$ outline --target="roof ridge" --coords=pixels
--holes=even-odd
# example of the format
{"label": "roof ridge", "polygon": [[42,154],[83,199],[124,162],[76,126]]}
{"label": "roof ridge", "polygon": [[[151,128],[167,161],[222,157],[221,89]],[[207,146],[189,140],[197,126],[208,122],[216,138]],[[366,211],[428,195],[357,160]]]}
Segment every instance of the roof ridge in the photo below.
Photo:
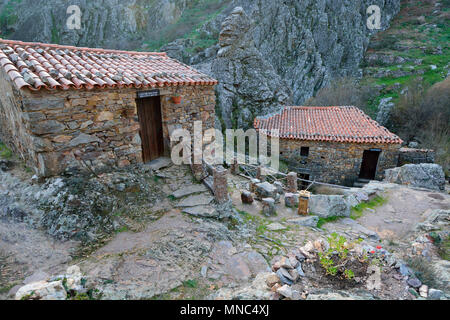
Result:
{"label": "roof ridge", "polygon": [[320,109],[337,108],[355,108],[360,109],[355,106],[287,106],[286,109]]}
{"label": "roof ridge", "polygon": [[217,85],[217,80],[189,66],[170,57],[165,53],[142,52],[80,47],[32,42],[26,42],[0,39],[0,66],[6,73],[18,89],[27,88],[35,91],[44,88],[50,90],[60,89],[64,90],[75,89],[84,89],[91,90],[97,88],[103,89],[108,88],[159,88],[168,86],[209,85]]}
{"label": "roof ridge", "polygon": [[333,106],[329,107],[323,106],[315,107],[311,106],[293,106],[291,107],[286,107],[274,115],[268,115],[261,117],[257,117],[254,122],[254,127],[264,133],[271,136],[271,131],[275,129],[279,130],[281,138],[299,140],[324,141],[330,141],[348,143],[386,143],[401,144],[403,141],[396,135],[391,132],[369,116],[362,110],[355,106]]}
{"label": "roof ridge", "polygon": [[12,40],[0,38],[0,43],[8,44],[13,45],[18,45],[34,47],[52,48],[59,49],[65,49],[83,51],[87,52],[108,53],[126,54],[141,55],[152,55],[167,56],[167,53],[163,52],[146,52],[132,51],[112,49],[97,48],[81,47],[67,45],[53,44],[49,43],[33,42],[26,42],[18,40]]}

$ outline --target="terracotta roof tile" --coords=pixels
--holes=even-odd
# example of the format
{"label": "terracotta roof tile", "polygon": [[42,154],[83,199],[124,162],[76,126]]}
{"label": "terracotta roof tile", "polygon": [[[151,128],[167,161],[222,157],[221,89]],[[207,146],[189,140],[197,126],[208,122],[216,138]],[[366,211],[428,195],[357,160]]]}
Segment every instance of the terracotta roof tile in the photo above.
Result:
{"label": "terracotta roof tile", "polygon": [[216,85],[218,81],[197,71],[191,67],[168,57],[165,53],[135,52],[114,50],[83,48],[50,44],[32,43],[0,39],[0,65],[19,89],[26,88],[33,90],[39,90],[45,88],[50,90],[59,89],[67,90],[72,89],[84,89],[124,87],[133,87],[137,88],[174,86],[183,85]]}
{"label": "terracotta roof tile", "polygon": [[[264,118],[260,117],[255,119],[254,127],[269,136],[279,136],[280,138],[289,139],[315,141],[326,141],[354,143],[381,143],[400,144],[403,142],[400,138],[383,127],[369,117],[362,111],[355,107],[345,106],[343,107],[286,107],[281,113],[269,116]],[[278,135],[275,130],[279,130]]]}

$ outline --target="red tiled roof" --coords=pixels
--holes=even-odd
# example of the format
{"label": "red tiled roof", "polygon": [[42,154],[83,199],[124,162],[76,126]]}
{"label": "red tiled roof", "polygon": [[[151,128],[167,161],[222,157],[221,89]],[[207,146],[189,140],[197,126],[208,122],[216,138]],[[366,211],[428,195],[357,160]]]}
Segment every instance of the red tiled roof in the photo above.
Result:
{"label": "red tiled roof", "polygon": [[56,89],[81,89],[133,87],[137,88],[188,85],[216,85],[217,81],[210,77],[199,72],[188,66],[168,57],[165,53],[136,52],[100,49],[82,48],[50,44],[34,43],[0,39],[0,65],[19,89],[26,88],[37,90],[44,88],[51,90]]}
{"label": "red tiled roof", "polygon": [[[400,138],[383,127],[369,117],[359,109],[355,107],[344,106],[346,107],[286,107],[281,113],[265,118],[255,118],[254,127],[263,133],[269,136],[278,136],[285,139],[305,140],[314,141],[328,141],[348,143],[381,143],[400,144],[403,142]],[[278,129],[280,133],[273,132]]]}

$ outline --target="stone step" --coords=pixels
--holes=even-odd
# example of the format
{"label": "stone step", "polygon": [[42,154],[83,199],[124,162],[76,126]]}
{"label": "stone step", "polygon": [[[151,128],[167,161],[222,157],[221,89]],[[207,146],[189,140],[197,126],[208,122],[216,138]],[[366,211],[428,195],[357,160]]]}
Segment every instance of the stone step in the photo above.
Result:
{"label": "stone step", "polygon": [[219,216],[218,212],[213,207],[204,205],[199,205],[201,206],[196,206],[183,209],[183,212],[193,216],[207,218],[214,218]]}
{"label": "stone step", "polygon": [[362,188],[368,183],[355,182],[354,185],[355,188]]}
{"label": "stone step", "polygon": [[176,207],[181,208],[195,207],[199,206],[208,205],[212,202],[214,198],[208,194],[203,194],[190,196],[181,201],[180,203],[176,205]]}
{"label": "stone step", "polygon": [[205,186],[201,184],[196,184],[198,185],[191,185],[185,186],[178,190],[173,193],[172,196],[176,199],[180,199],[191,195],[208,191],[206,187],[207,186]]}
{"label": "stone step", "polygon": [[367,184],[371,182],[373,180],[368,179],[364,179],[360,178],[356,181],[358,182]]}
{"label": "stone step", "polygon": [[173,164],[170,158],[163,157],[154,160],[144,165],[145,166],[155,171],[158,171],[165,168],[172,166]]}

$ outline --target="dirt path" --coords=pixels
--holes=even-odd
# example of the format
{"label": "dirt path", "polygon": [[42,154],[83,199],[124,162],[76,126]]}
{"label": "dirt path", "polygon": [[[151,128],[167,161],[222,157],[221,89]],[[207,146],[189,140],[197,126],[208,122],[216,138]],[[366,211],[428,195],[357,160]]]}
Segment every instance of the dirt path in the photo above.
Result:
{"label": "dirt path", "polygon": [[382,240],[390,240],[395,241],[406,239],[418,223],[423,222],[432,210],[437,209],[450,210],[450,196],[442,193],[438,193],[430,191],[418,190],[399,186],[385,193],[387,203],[373,210],[366,210],[363,216],[357,220],[363,226],[378,233]]}

